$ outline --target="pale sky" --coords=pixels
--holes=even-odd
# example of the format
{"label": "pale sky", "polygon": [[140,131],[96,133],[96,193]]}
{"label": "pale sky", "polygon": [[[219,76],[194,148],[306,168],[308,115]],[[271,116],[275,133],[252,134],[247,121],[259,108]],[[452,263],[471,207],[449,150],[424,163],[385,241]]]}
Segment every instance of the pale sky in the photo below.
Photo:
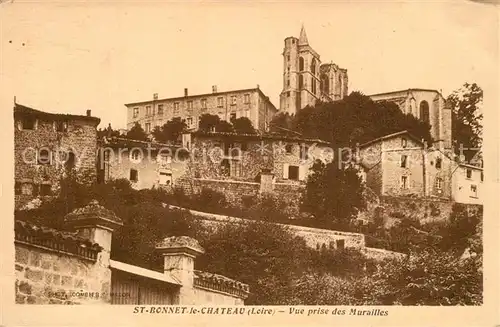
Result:
{"label": "pale sky", "polygon": [[405,3],[401,2],[286,2],[258,3],[227,1],[195,3],[151,2],[55,2],[24,2],[1,3],[1,106],[11,112],[14,94],[19,103],[50,112],[85,114],[86,108],[102,119],[101,128],[111,122],[114,128],[124,128],[126,121],[125,103],[152,99],[153,93],[158,93],[160,98],[182,96],[186,86],[190,94],[211,93],[211,85],[217,85],[219,91],[260,86],[277,108],[282,87],[283,49],[284,37],[299,35],[301,24],[305,25],[310,45],[320,54],[322,62],[334,62],[349,71],[349,91],[359,90],[367,94],[410,88],[429,88],[441,90],[445,96],[465,82],[476,82],[484,88],[490,82],[498,61],[498,40],[497,13],[495,7],[462,1]]}

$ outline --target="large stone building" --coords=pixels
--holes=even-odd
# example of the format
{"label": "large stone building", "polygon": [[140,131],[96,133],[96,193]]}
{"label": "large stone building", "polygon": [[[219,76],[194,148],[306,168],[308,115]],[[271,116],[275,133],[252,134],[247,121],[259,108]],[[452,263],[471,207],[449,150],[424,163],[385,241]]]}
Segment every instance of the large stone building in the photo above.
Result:
{"label": "large stone building", "polygon": [[193,178],[216,179],[227,179],[251,182],[258,180],[263,170],[268,171],[273,177],[276,182],[285,183],[299,183],[305,180],[313,163],[317,159],[325,161],[332,159],[333,155],[328,142],[317,139],[312,139],[268,133],[258,134],[245,134],[197,131],[183,134],[183,147],[190,149],[191,155],[188,172]]}
{"label": "large stone building", "polygon": [[359,146],[359,151],[356,158],[364,170],[366,185],[378,195],[387,196],[408,196],[444,199],[462,203],[481,204],[481,191],[483,180],[483,172],[482,168],[457,162],[452,155],[433,147],[429,148],[419,140],[406,131],[403,131],[375,139]]}
{"label": "large stone building", "polygon": [[201,115],[206,114],[218,115],[221,119],[229,122],[233,119],[244,117],[249,118],[255,128],[261,131],[267,130],[269,124],[277,109],[259,87],[247,89],[234,90],[219,92],[216,86],[212,86],[212,93],[193,95],[188,95],[188,89],[184,89],[184,96],[172,98],[160,99],[156,99],[156,95],[150,100],[125,104],[127,108],[127,129],[133,127],[135,123],[139,123],[144,130],[148,133],[152,131],[156,126],[161,126],[174,117],[178,117],[184,119],[189,129],[197,129]]}
{"label": "large stone building", "polygon": [[369,96],[373,101],[387,101],[395,103],[403,113],[412,115],[417,118],[430,124],[431,128],[430,130],[431,136],[435,142],[435,146],[441,149],[449,149],[452,145],[452,125],[451,127],[452,112],[451,108],[447,105],[446,100],[438,90],[418,89],[411,89],[375,94]]}
{"label": "large stone building", "polygon": [[92,116],[89,109],[85,115],[55,114],[45,112],[24,106],[16,103],[14,109],[14,143],[15,179],[15,203],[17,208],[37,196],[50,196],[57,190],[60,179],[73,171],[78,172],[80,176],[95,178],[96,170],[97,129],[100,119]]}
{"label": "large stone building", "polygon": [[320,56],[309,44],[305,29],[303,25],[299,37],[286,37],[283,53],[283,87],[280,97],[280,111],[294,114],[299,110],[309,105],[313,105],[319,100],[326,102],[342,99],[348,92],[348,79],[347,70],[340,67],[333,63],[321,63]]}

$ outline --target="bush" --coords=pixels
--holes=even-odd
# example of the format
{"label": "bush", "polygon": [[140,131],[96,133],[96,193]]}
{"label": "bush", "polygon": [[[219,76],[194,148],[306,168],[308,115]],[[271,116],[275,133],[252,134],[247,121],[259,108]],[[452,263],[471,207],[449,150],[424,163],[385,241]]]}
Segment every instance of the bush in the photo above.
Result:
{"label": "bush", "polygon": [[214,213],[218,213],[221,208],[228,208],[228,203],[224,194],[224,193],[216,191],[212,189],[208,188],[203,188],[199,193],[195,195],[195,200],[193,204],[197,209]]}
{"label": "bush", "polygon": [[[116,213],[124,221],[124,226],[114,233],[111,255],[113,259],[151,269],[162,271],[163,265],[162,258],[155,250],[156,243],[164,237],[186,235],[196,238],[207,252],[196,260],[196,268],[224,275],[249,284],[251,292],[246,304],[275,305],[321,304],[325,305],[392,304],[415,305],[477,305],[482,303],[482,224],[476,224],[474,230],[467,233],[469,246],[476,255],[469,259],[461,260],[451,251],[446,252],[424,248],[409,252],[410,256],[404,260],[392,260],[382,263],[376,270],[376,263],[365,258],[362,253],[349,249],[344,250],[326,249],[315,251],[307,246],[303,239],[294,235],[287,227],[258,221],[247,224],[229,224],[211,231],[186,211],[163,208],[162,201],[170,195],[159,190],[135,191],[128,182],[118,180],[108,184],[87,186],[68,180],[63,183],[61,196],[51,203],[45,203],[38,209],[14,213],[16,218],[40,221],[42,225],[61,225],[66,212],[87,204],[92,199],[97,199],[102,205]],[[394,242],[409,235],[412,225],[405,219],[395,235],[388,234],[388,239]],[[220,193],[206,192],[199,194],[214,207],[222,202]],[[454,213],[457,230],[472,218],[464,218],[465,213],[459,210]],[[183,193],[177,193],[178,198],[184,198]],[[276,209],[269,204],[269,212]],[[476,213],[466,213],[473,217]]]}
{"label": "bush", "polygon": [[481,266],[473,259],[461,260],[449,252],[436,251],[429,248],[423,251],[412,253],[405,259],[388,261],[363,284],[361,291],[370,303],[389,305],[395,304],[410,305],[482,305],[482,294],[483,288]]}
{"label": "bush", "polygon": [[255,197],[254,201],[254,205],[250,208],[248,214],[248,218],[256,220],[260,220],[272,222],[285,222],[289,220],[289,216],[286,211],[287,211],[287,204],[277,196],[273,194],[264,194],[258,197]]}

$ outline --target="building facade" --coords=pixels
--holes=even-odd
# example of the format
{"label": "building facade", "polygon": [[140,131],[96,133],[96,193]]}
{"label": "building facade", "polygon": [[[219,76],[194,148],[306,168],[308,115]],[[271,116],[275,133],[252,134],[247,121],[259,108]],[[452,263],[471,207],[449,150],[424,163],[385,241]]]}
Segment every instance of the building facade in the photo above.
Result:
{"label": "building facade", "polygon": [[97,129],[100,119],[92,116],[89,109],[86,115],[52,114],[24,106],[19,104],[15,104],[14,111],[14,150],[15,172],[15,198],[16,208],[18,208],[33,198],[40,196],[50,196],[57,190],[60,179],[74,171],[89,178],[96,178]]}
{"label": "building facade", "polygon": [[255,182],[260,179],[262,171],[268,171],[277,183],[298,183],[305,180],[313,163],[317,159],[325,161],[332,159],[332,153],[329,147],[329,143],[321,140],[270,134],[245,134],[214,132],[199,132],[183,133],[183,146],[191,151],[191,156],[187,172],[190,177],[208,179],[229,179],[239,181]]}
{"label": "building facade", "polygon": [[126,179],[130,181],[131,185],[134,189],[168,188],[174,186],[178,178],[185,174],[186,162],[190,154],[178,146],[166,144],[133,140],[115,137],[100,141],[98,166],[99,180],[103,182],[119,179]]}
{"label": "building facade", "polygon": [[433,147],[429,148],[419,140],[406,131],[402,131],[373,140],[359,146],[357,160],[363,171],[367,186],[377,194],[385,196],[407,196],[437,198],[463,203],[481,204],[480,190],[483,182],[482,168],[456,162],[452,155]]}
{"label": "building facade", "polygon": [[342,99],[348,92],[348,79],[347,70],[340,67],[333,63],[321,63],[320,56],[309,44],[305,29],[303,25],[299,37],[286,37],[283,53],[283,87],[280,97],[280,111],[294,114],[299,110],[309,105],[312,106],[319,100],[326,102]]}
{"label": "building facade", "polygon": [[450,149],[452,145],[452,128],[451,124],[452,114],[452,110],[447,104],[445,99],[440,92],[436,90],[420,89],[410,89],[406,90],[396,91],[370,95],[370,98],[375,101],[387,101],[395,103],[403,113],[410,114],[419,119],[427,123],[431,126],[430,133],[435,142],[434,146],[443,149]]}
{"label": "building facade", "polygon": [[207,94],[191,95],[188,94],[188,89],[184,89],[184,96],[180,97],[163,99],[157,99],[125,104],[127,108],[127,129],[133,127],[135,123],[139,123],[144,130],[149,133],[157,126],[161,126],[169,120],[178,117],[185,121],[189,129],[197,130],[199,122],[200,116],[204,114],[218,115],[223,120],[229,122],[233,119],[244,117],[249,118],[252,123],[254,128],[261,131],[267,130],[268,125],[273,117],[277,112],[276,108],[265,94],[260,89],[258,85],[256,88],[219,92],[216,86],[212,86],[212,93]]}
{"label": "building facade", "polygon": [[482,193],[484,176],[483,169],[477,166],[465,164],[460,164],[456,169],[453,175],[452,184],[452,189],[453,199],[455,202],[471,204],[483,204],[484,195]]}

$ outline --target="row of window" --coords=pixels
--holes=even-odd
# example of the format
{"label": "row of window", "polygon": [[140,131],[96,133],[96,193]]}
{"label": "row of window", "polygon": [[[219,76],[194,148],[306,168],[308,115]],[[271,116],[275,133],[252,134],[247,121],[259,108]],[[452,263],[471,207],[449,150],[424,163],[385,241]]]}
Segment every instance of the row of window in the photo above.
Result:
{"label": "row of window", "polygon": [[[180,111],[180,102],[174,102],[173,107],[173,115],[175,116],[179,115]],[[146,111],[146,116],[150,116],[155,114],[155,108],[149,105],[145,107]],[[164,105],[159,103],[156,112],[157,115],[164,115]],[[217,107],[222,108],[224,105],[224,97],[217,97]],[[200,99],[200,103],[201,109],[207,109],[207,98],[202,98],[204,99]],[[186,110],[193,110],[193,100],[186,101]],[[133,118],[137,118],[139,115],[140,109],[137,107],[133,109]],[[237,105],[237,96],[231,96],[230,101],[230,105]],[[244,94],[244,104],[250,104],[250,94]]]}
{"label": "row of window", "polygon": [[[163,124],[163,120],[159,120],[154,124],[153,124],[149,122],[144,124],[144,129],[146,133],[151,133],[154,127],[155,126],[161,127]],[[196,128],[197,126],[197,118],[195,117],[187,117],[185,120],[188,129]],[[238,114],[235,112],[231,112],[229,115],[229,120],[232,121],[238,118]],[[250,118],[250,114],[248,110],[243,111],[245,112],[240,113],[240,118],[243,117]],[[217,115],[219,116],[221,120],[225,120],[224,114],[220,111]]]}
{"label": "row of window", "polygon": [[[39,149],[36,153],[36,160],[38,165],[51,165],[55,159],[56,153],[49,150],[45,148]],[[58,159],[64,162],[65,168],[69,170],[75,167],[76,158],[74,152],[66,152],[60,151]]]}
{"label": "row of window", "polygon": [[[306,65],[303,57],[299,57],[299,71],[304,71]],[[316,69],[317,63],[316,65],[316,60],[313,58],[311,62],[310,69],[310,71],[314,74],[316,73]],[[288,53],[287,58],[288,63],[290,60],[290,56]],[[289,70],[289,67],[288,68]]]}
{"label": "row of window", "polygon": [[[20,120],[18,128],[19,127],[20,130],[36,130],[38,126],[38,121],[36,118],[32,117],[25,117]],[[65,121],[57,121],[53,122],[53,129],[57,132],[66,132],[68,128],[68,123]]]}
{"label": "row of window", "polygon": [[[441,191],[443,188],[444,181],[441,177],[437,177],[435,180],[435,189],[439,191]],[[404,189],[409,189],[409,177],[407,176],[401,176],[401,188]],[[473,184],[470,187],[471,197],[477,197],[477,185]]]}
{"label": "row of window", "polygon": [[[318,93],[317,92],[316,85],[316,79],[313,77],[311,77],[311,92],[314,94]],[[307,86],[307,82],[304,83],[304,77],[301,75],[299,75],[299,84],[298,88],[301,89],[306,88]],[[287,79],[287,86],[290,86],[290,79]],[[287,97],[290,97],[290,92],[288,90],[287,94]]]}

